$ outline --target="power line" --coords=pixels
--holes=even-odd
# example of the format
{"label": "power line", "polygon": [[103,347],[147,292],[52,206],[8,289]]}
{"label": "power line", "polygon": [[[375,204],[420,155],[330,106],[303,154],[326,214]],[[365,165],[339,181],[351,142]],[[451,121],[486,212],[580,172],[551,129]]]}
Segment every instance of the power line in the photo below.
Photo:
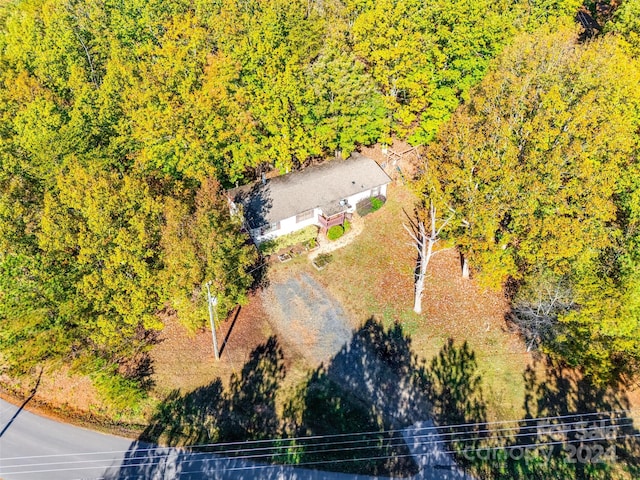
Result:
{"label": "power line", "polygon": [[[386,440],[379,436],[385,434],[402,434],[403,438],[412,439],[429,437],[429,434],[423,435],[407,432],[432,432],[440,436],[473,435],[468,437],[435,440],[430,442],[434,444],[445,443],[455,440],[459,442],[464,441],[481,440],[479,433],[495,433],[503,431],[536,429],[555,427],[568,427],[576,425],[582,425],[581,431],[602,429],[603,425],[587,426],[583,425],[588,422],[598,422],[633,421],[633,417],[623,416],[619,417],[576,421],[557,423],[538,423],[557,419],[579,417],[583,418],[621,413],[626,411],[604,411],[559,416],[541,417],[529,419],[447,425],[365,432],[359,432],[329,435],[321,435],[275,439],[268,439],[240,442],[233,442],[185,445],[179,449],[246,446],[256,444],[275,443],[331,439],[358,436],[368,436],[377,435],[377,438],[340,441],[331,441],[323,443],[280,445],[248,448],[226,449],[213,452],[203,452],[207,454],[247,453],[253,451],[259,451],[280,450],[284,448],[290,448],[319,447],[324,445],[353,444]],[[9,457],[2,461],[43,458],[42,459],[75,455],[95,455],[115,453],[126,453],[130,450],[94,452],[86,452],[33,456]],[[450,432],[438,432],[439,429],[450,429],[484,425],[500,425],[506,423],[518,423],[512,427],[502,429]],[[138,449],[134,452],[155,452],[159,449],[172,447],[154,447],[152,448]],[[572,429],[559,431],[555,429],[543,434],[550,435],[576,431]],[[629,423],[615,425],[613,423],[607,427],[624,427],[633,424]],[[533,431],[514,435],[514,437],[533,435]],[[531,425],[526,425],[527,422],[539,422]],[[393,436],[385,439],[393,441]]]}
{"label": "power line", "polygon": [[[397,429],[322,435],[302,436],[242,441],[187,445],[180,448],[201,447],[244,446],[252,444],[259,444],[279,442],[290,442],[323,439],[335,439],[353,436],[368,436],[386,434],[403,433],[410,429],[418,431],[432,431],[440,435],[449,435],[453,433],[442,433],[437,430],[496,425],[514,423],[518,425],[502,430],[509,430],[523,427],[522,423],[537,422],[527,428],[541,427],[538,422],[578,417],[590,417],[619,414],[640,411],[640,409],[630,409],[628,410],[620,410],[589,412],[523,419],[515,419],[495,421],[442,425],[435,425],[424,427]],[[20,459],[50,457],[62,456],[68,454],[52,454],[50,455],[10,457],[4,459]],[[123,453],[129,450],[90,452],[79,452],[80,455],[87,455],[105,453]],[[576,420],[578,421],[566,422],[552,425],[577,425],[585,422],[585,420]],[[629,416],[621,416],[614,420],[635,420]],[[138,451],[151,451],[157,448],[139,449]],[[488,433],[500,430],[483,430]]]}
{"label": "power line", "polygon": [[[383,455],[342,459],[323,460],[304,462],[293,464],[261,464],[249,466],[231,467],[225,467],[224,472],[250,470],[260,470],[274,468],[290,468],[295,469],[307,466],[333,464],[340,463],[403,458],[407,457],[414,458],[415,454],[399,454],[397,455]],[[531,443],[490,447],[480,447],[457,451],[453,450],[440,451],[439,453],[450,454],[456,454],[485,451],[509,450],[528,448],[536,448],[549,446],[610,440],[606,437],[560,441]],[[16,475],[36,473],[49,473],[62,471],[83,470],[98,468],[109,468],[111,463],[102,465],[59,469],[36,470],[20,472],[0,472],[0,474],[7,474]],[[237,457],[227,458],[190,459],[191,462],[204,462],[208,461],[216,463],[223,461],[228,462],[242,460]],[[123,464],[118,468],[123,469],[152,466],[155,462],[145,462],[133,464]],[[620,435],[624,438],[640,438],[640,433]],[[179,471],[179,475],[200,472],[200,470],[195,470],[191,472]],[[70,466],[78,462],[69,462]],[[457,466],[444,465],[453,468]],[[162,458],[167,457],[163,454]]]}
{"label": "power line", "polygon": [[[297,453],[307,455],[324,454],[345,451],[345,447],[336,448],[295,451],[288,451],[292,449],[302,449],[308,447],[316,448],[319,444],[299,445],[294,445],[248,449],[200,452],[189,451],[189,456],[224,455],[229,455],[237,453],[246,453],[257,450],[284,449],[289,449],[283,452],[273,452],[245,455],[232,455],[229,459],[240,460],[273,459],[278,456],[286,456]],[[380,448],[386,449],[407,446],[405,438],[388,438],[388,442],[378,445],[351,446],[346,449],[350,451]],[[62,465],[70,463],[62,461],[63,462],[52,462],[34,463],[8,466],[8,468],[15,468],[27,466],[39,466]],[[327,443],[322,445],[334,446],[340,444],[384,441],[385,439],[376,438],[376,439],[347,442]],[[153,454],[142,457],[146,460],[158,459],[166,457],[166,453],[157,453],[158,449],[154,449]],[[580,428],[579,433],[602,430],[603,426],[599,425],[592,427]],[[483,440],[483,437],[468,437],[452,441],[461,442]],[[567,430],[553,430],[552,435],[575,432],[574,427]],[[453,440],[435,440],[427,442],[432,445],[446,444]],[[72,464],[89,463],[99,461],[99,459],[75,460]],[[532,436],[532,433],[518,433],[509,438],[527,437]],[[430,435],[414,436],[409,435],[408,441],[427,437]],[[621,427],[626,425],[612,425],[605,427]],[[133,450],[134,454],[139,454],[140,450]],[[516,448],[524,444],[518,444],[511,447]],[[612,440],[609,436],[602,439]],[[505,446],[500,448],[509,448]]]}
{"label": "power line", "polygon": [[[598,438],[581,439],[561,441],[530,443],[525,443],[521,444],[490,447],[477,447],[460,450],[445,450],[439,452],[447,454],[457,454],[467,452],[480,451],[501,450],[505,449],[510,450],[519,449],[525,447],[535,447],[555,445],[577,443],[610,440],[608,437],[596,437]],[[319,462],[310,462],[291,465],[295,467],[299,466],[308,465],[312,463],[318,464],[329,463],[335,463],[349,461],[361,461],[366,460],[387,458],[410,457],[421,456],[421,454],[411,454],[409,455],[375,456],[376,457],[364,457],[349,459],[326,460]],[[626,438],[633,438],[640,437],[640,433],[634,434],[625,434],[620,436]],[[273,466],[284,466],[281,463]]]}
{"label": "power line", "polygon": [[[378,456],[347,459],[323,460],[324,461],[305,462],[297,464],[287,465],[278,464],[274,465],[262,465],[256,468],[274,468],[288,466],[296,468],[303,466],[349,462],[388,459],[407,457],[414,457],[417,455],[411,454],[399,454],[401,455]],[[498,447],[484,447],[469,449],[465,452],[479,451],[498,450],[506,449],[509,450],[520,449],[524,447],[539,447],[563,444],[567,444],[608,440],[605,437],[583,440],[570,440],[562,442],[546,442]],[[447,454],[455,454],[464,453],[465,451],[446,450],[440,452]],[[230,471],[239,470],[250,469],[255,467],[239,467],[226,469]],[[635,438],[640,437],[640,433],[634,434],[621,435],[626,438]]]}
{"label": "power line", "polygon": [[[432,430],[471,427],[482,425],[497,425],[509,423],[522,423],[543,421],[577,417],[589,417],[601,415],[609,415],[640,411],[640,409],[602,411],[568,414],[543,417],[538,417],[527,419],[514,419],[483,422],[476,422],[459,424],[437,425],[416,428],[416,430]],[[189,445],[184,447],[195,446],[228,446],[254,444],[273,442],[292,441],[315,439],[334,438],[340,438],[358,435],[378,435],[384,433],[402,433],[408,429],[394,429],[360,432],[306,436],[288,437],[280,438],[216,443],[193,445]],[[64,454],[51,454],[53,455],[10,457],[16,459],[66,455]],[[102,452],[80,452],[80,454],[109,453],[124,452],[126,451],[106,451]],[[574,424],[581,423],[581,421],[567,422],[566,424]],[[629,419],[633,419],[633,417],[624,416],[619,418]],[[153,451],[156,447],[148,449]]]}

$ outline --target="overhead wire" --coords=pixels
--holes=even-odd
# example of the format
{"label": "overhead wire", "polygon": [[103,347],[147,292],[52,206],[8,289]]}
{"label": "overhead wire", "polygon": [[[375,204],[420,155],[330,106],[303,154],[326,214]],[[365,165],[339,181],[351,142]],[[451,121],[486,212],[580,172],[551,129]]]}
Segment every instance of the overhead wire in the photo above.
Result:
{"label": "overhead wire", "polygon": [[[416,431],[435,431],[439,436],[448,435],[465,434],[471,432],[451,432],[443,433],[438,430],[494,425],[500,425],[514,423],[518,425],[502,429],[486,429],[479,432],[493,432],[513,430],[517,428],[540,428],[541,426],[539,422],[570,418],[580,417],[582,420],[551,424],[544,424],[543,427],[577,425],[585,423],[584,418],[607,415],[614,415],[639,411],[640,409],[630,409],[628,410],[620,410],[589,412],[523,419],[517,419],[442,425],[434,425],[422,427],[411,427],[400,429],[393,429],[359,432],[319,435],[289,437],[228,442],[185,445],[181,448],[203,447],[243,446],[254,444],[275,443],[322,439],[335,439],[356,436],[379,435],[384,434],[405,433],[409,430]],[[19,459],[60,456],[65,454],[50,454],[52,455],[11,457],[11,459]],[[626,416],[603,419],[598,421],[629,420],[633,421],[634,417]],[[123,450],[121,451],[87,452],[80,452],[77,454],[91,454],[127,452]],[[537,422],[530,426],[522,425],[529,422]],[[154,450],[159,447],[144,449],[138,451],[149,450]],[[330,443],[336,443],[332,440]]]}
{"label": "overhead wire", "polygon": [[[280,455],[291,455],[289,451],[282,453],[270,453],[222,457],[222,455],[233,453],[245,453],[252,450],[262,451],[271,449],[317,447],[323,444],[294,445],[280,445],[273,447],[200,452],[191,452],[185,448],[202,448],[206,446],[235,445],[262,442],[275,442],[299,440],[307,440],[311,438],[323,438],[378,434],[381,432],[356,432],[356,433],[332,435],[321,435],[313,437],[297,437],[286,439],[272,439],[250,442],[229,442],[222,444],[192,445],[178,449],[189,455],[190,461],[205,461],[195,458],[215,455],[217,457],[208,459],[212,461],[233,461],[265,459]],[[101,458],[66,462],[25,463],[17,465],[4,465],[4,468],[28,468],[59,465],[68,465],[63,469],[58,469],[9,472],[0,472],[4,474],[16,474],[65,470],[69,469],[69,465],[100,462]],[[365,446],[348,448],[348,450],[360,450],[374,448],[391,448],[406,445],[405,439],[409,440],[429,436],[423,435],[408,434],[407,429],[389,431],[404,434],[403,438],[397,439],[400,443],[393,443],[394,438],[346,441],[341,443],[358,443],[388,440],[381,446]],[[530,443],[458,450],[439,450],[440,453],[460,453],[465,451],[521,448],[525,446],[532,447],[571,443],[575,441],[564,440],[555,442]],[[139,457],[147,462],[136,464],[123,464],[122,468],[131,468],[139,466],[152,465],[149,461],[166,457],[171,448],[167,447],[156,447],[145,449],[133,450],[134,458],[142,452],[157,452],[166,448],[167,452]],[[595,431],[610,427],[623,427],[629,424],[617,425],[613,424],[607,425],[597,424],[591,427],[585,425],[585,420],[550,424],[544,424],[544,428],[553,427],[570,427],[574,425],[581,425],[580,432]],[[625,412],[626,411],[603,411],[559,416],[525,419],[524,422],[550,420],[562,418],[585,417]],[[439,428],[457,428],[475,425],[522,422],[518,420],[497,422],[483,422],[443,426],[419,427],[414,430],[435,430]],[[455,439],[459,442],[484,440],[483,436],[478,438],[477,432],[457,432],[439,433],[439,435],[452,435],[462,433],[472,433],[474,436]],[[306,455],[323,454],[344,451],[346,447],[329,449],[311,450],[300,452]],[[10,460],[44,458],[69,456],[74,454],[51,455],[4,458],[3,461]],[[631,419],[631,417],[616,417],[591,420],[591,422],[616,421]],[[599,440],[612,440],[608,436],[598,437],[591,436],[576,441],[589,442]],[[525,428],[540,428],[540,423],[528,426],[517,425],[503,430],[513,430]],[[89,452],[80,453],[80,455],[96,455],[102,453],[125,453],[132,450],[125,451]],[[555,435],[565,433],[576,432],[574,427],[567,430],[552,430],[550,434]],[[358,457],[351,459],[340,459],[340,461],[360,461],[374,457]],[[448,443],[452,440],[442,439],[428,442],[432,444]],[[535,433],[525,432],[510,437],[531,436]],[[80,469],[101,468],[92,464],[91,466],[73,468],[72,470]],[[616,437],[635,437],[639,434],[617,435]],[[324,444],[333,446],[340,443],[333,442]],[[334,462],[336,460],[326,460],[319,463]],[[398,458],[397,454],[388,458]],[[293,466],[301,466],[304,464],[297,464]]]}
{"label": "overhead wire", "polygon": [[[323,444],[333,447],[342,443],[384,442],[380,445],[370,445],[311,450],[275,452],[257,453],[246,455],[248,452],[274,449],[294,449],[315,448],[322,445],[313,444],[306,445],[296,444],[286,446],[266,447],[246,450],[242,449],[219,451],[211,451],[197,452],[181,449],[191,457],[197,456],[218,455],[233,455],[226,459],[240,460],[273,459],[278,456],[287,456],[298,453],[309,455],[332,453],[346,450],[351,451],[378,448],[386,449],[407,446],[406,441],[429,437],[429,435],[395,438],[377,438],[369,440],[346,442],[329,443]],[[467,437],[462,439],[446,440],[442,439],[428,441],[429,445],[445,444],[453,441],[460,442],[480,441],[487,439],[482,437]],[[156,453],[166,446],[153,450],[153,454],[140,457],[146,460],[164,458],[168,453]],[[34,465],[42,466],[57,465],[65,465],[70,462],[46,462],[16,465],[11,467]],[[553,436],[577,431],[573,428],[566,430],[554,430],[550,433],[544,435]],[[598,432],[603,429],[603,426],[598,426],[580,428],[579,433],[590,431]],[[509,439],[532,436],[534,434],[526,432],[509,436]],[[74,460],[73,463],[90,463],[98,460],[87,459],[89,460]],[[517,444],[510,447],[503,446],[497,448],[516,448],[524,444]],[[620,427],[625,425],[612,425],[606,427]],[[603,436],[602,439],[613,440],[608,436]],[[590,441],[592,436],[581,440]],[[134,455],[140,450],[133,450]],[[237,452],[244,455],[235,455]],[[466,447],[461,451],[466,451]]]}
{"label": "overhead wire", "polygon": [[[522,423],[538,422],[528,428],[540,428],[539,422],[579,417],[584,418],[607,415],[614,415],[635,412],[640,412],[640,408],[636,409],[601,411],[568,414],[520,419],[515,419],[440,425],[433,425],[421,427],[409,427],[401,429],[390,429],[360,432],[289,437],[228,442],[222,442],[185,445],[180,448],[226,446],[233,446],[279,442],[324,439],[335,439],[353,436],[378,435],[384,434],[403,433],[409,430],[426,431],[433,431],[440,435],[447,435],[447,433],[441,433],[440,430],[495,425],[501,425],[513,423],[518,425],[502,430],[510,430],[523,427]],[[21,459],[59,456],[64,454],[49,454],[51,455],[7,457],[3,459]],[[577,425],[585,422],[585,420],[576,420],[576,421],[553,424],[543,426],[564,425]],[[116,451],[90,452],[78,452],[78,454],[121,453],[129,450],[124,450]],[[634,420],[631,416],[615,417],[615,419]],[[144,449],[138,451],[153,450],[159,447]],[[489,432],[499,431],[494,429],[484,431]],[[611,420],[606,418],[601,420]]]}
{"label": "overhead wire", "polygon": [[[415,454],[398,454],[394,455],[381,455],[341,459],[310,461],[293,464],[261,464],[235,467],[227,465],[224,469],[225,472],[248,470],[258,470],[274,468],[288,468],[297,469],[303,467],[350,462],[355,462],[415,457]],[[531,443],[491,447],[481,447],[462,450],[447,450],[437,452],[447,454],[457,454],[482,451],[511,450],[527,448],[536,448],[549,446],[610,440],[606,437],[598,437],[596,438],[548,442]],[[50,473],[62,471],[68,471],[85,470],[97,468],[110,468],[111,464],[94,466],[74,467],[59,469],[35,470],[19,472],[0,472],[0,474],[9,474],[14,475],[38,473]],[[190,463],[201,462],[218,463],[223,461],[230,462],[243,460],[239,457],[215,458],[189,459]],[[144,462],[119,465],[119,470],[142,467],[153,466],[157,462]],[[635,438],[640,437],[640,433],[621,435],[626,438]],[[191,472],[182,471],[176,472],[180,475],[184,474],[201,472],[201,470],[195,470]],[[454,465],[443,465],[453,468],[458,468]],[[77,462],[68,463],[72,465]],[[141,457],[142,461],[146,457]],[[441,467],[441,465],[431,465],[436,466]],[[167,457],[163,454],[162,458]]]}
{"label": "overhead wire", "polygon": [[[325,435],[276,439],[271,439],[243,442],[236,442],[190,445],[179,447],[182,449],[215,447],[229,445],[263,442],[280,443],[280,442],[351,436],[378,435],[385,433],[406,433],[406,429],[402,430],[393,430]],[[249,451],[261,451],[270,449],[275,450],[287,448],[303,448],[311,446],[316,447],[331,444],[335,445],[342,444],[357,444],[365,442],[377,442],[391,439],[377,437],[369,440],[362,439],[338,442],[329,442],[321,444],[302,445],[304,444],[282,445],[270,447],[260,447],[249,449],[224,450],[211,452],[191,452],[191,454],[218,455],[237,453],[245,453]],[[422,427],[416,430],[446,429],[517,422],[520,424],[527,421],[540,421],[544,420],[607,414],[620,413],[626,411],[611,411],[609,412],[595,412],[584,414],[572,414],[549,417],[491,422],[483,422],[466,424]],[[20,459],[78,455],[95,455],[109,453],[126,453],[128,451],[85,452],[72,454],[61,454],[4,458],[3,461]],[[487,429],[473,432],[474,434],[485,433],[492,433],[517,429],[540,428],[538,424],[529,426],[517,426],[494,430]],[[284,454],[268,453],[257,456],[248,456],[232,457],[233,460],[268,457]],[[343,449],[305,451],[304,454],[327,453]],[[584,424],[584,419],[580,421],[548,425],[552,426],[557,425],[563,426]],[[265,261],[244,273],[249,274],[269,264]],[[453,436],[471,432],[448,432],[446,433],[436,433],[440,436]],[[455,441],[473,441],[483,439],[476,436],[458,439]],[[633,417],[621,417],[612,419],[601,419],[610,421],[619,420],[629,420],[633,421]],[[433,444],[448,443],[452,439],[443,439],[429,442]],[[139,449],[134,452],[149,451],[155,451],[159,448],[168,448],[166,447],[153,447],[155,448]],[[585,427],[580,431],[597,430],[602,426]],[[225,274],[236,273],[235,278],[240,279],[240,273],[229,269]],[[554,430],[553,434],[569,433],[574,429],[560,431]],[[531,436],[533,433],[520,433],[513,435],[514,437],[525,436]],[[535,445],[547,445],[559,443],[572,443],[568,441],[562,442],[541,443]],[[431,435],[410,435],[409,438],[423,438]],[[503,355],[528,354],[528,352],[510,352]],[[385,445],[385,447],[392,447],[406,444],[403,439],[400,444]],[[351,447],[350,449],[361,449],[372,448],[371,446]],[[504,446],[495,448],[517,448],[517,446]],[[347,459],[342,461],[357,461],[360,459]],[[443,453],[460,453],[455,451],[446,451]],[[396,458],[397,456],[377,458]],[[637,437],[637,435],[626,435],[627,436]],[[374,457],[366,457],[371,460]],[[84,461],[74,461],[79,463]],[[22,464],[26,466],[30,464]]]}

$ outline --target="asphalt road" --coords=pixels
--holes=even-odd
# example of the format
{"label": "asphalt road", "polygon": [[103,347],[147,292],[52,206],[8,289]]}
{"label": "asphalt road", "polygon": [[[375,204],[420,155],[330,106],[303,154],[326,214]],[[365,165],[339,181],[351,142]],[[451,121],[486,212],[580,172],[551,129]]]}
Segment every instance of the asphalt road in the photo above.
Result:
{"label": "asphalt road", "polygon": [[0,478],[5,480],[14,479],[45,479],[58,480],[74,478],[97,478],[103,475],[107,467],[120,465],[130,447],[132,440],[103,434],[40,417],[0,400],[0,419],[2,435],[0,437]]}
{"label": "asphalt road", "polygon": [[[119,437],[104,434],[47,419],[0,400],[0,478],[4,480],[72,480],[76,479],[139,480],[201,480],[205,479],[234,480],[263,479],[274,480],[374,480],[374,477],[344,474],[276,465],[265,465],[249,461],[146,444]],[[414,445],[408,442],[412,451],[419,454],[420,473],[413,479],[446,480],[474,480],[460,472],[450,461],[442,462],[441,454],[428,445],[434,439]],[[439,465],[452,464],[446,468],[432,466],[432,459]]]}

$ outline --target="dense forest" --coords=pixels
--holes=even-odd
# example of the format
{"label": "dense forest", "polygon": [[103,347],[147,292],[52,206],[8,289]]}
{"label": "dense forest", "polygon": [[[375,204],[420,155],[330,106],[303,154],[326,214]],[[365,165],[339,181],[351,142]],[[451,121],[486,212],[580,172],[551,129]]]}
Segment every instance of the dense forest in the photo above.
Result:
{"label": "dense forest", "polygon": [[531,346],[539,346],[582,368],[596,380],[606,381],[637,370],[640,357],[640,334],[639,235],[640,203],[638,151],[640,108],[640,72],[636,47],[611,34],[579,43],[574,28],[546,29],[519,36],[517,43],[507,48],[465,105],[460,108],[427,151],[430,178],[425,181],[425,194],[454,210],[459,221],[450,234],[485,284],[499,287],[507,283],[513,297],[513,320],[518,324]]}
{"label": "dense forest", "polygon": [[[586,36],[574,20],[580,0],[457,0],[425,2],[416,0],[172,0],[13,0],[0,7],[0,333],[2,363],[16,376],[45,361],[69,365],[92,376],[105,393],[117,394],[137,385],[136,361],[162,326],[157,312],[174,309],[185,324],[196,328],[204,321],[202,283],[212,280],[222,316],[246,298],[257,256],[227,208],[222,190],[273,169],[283,173],[330,155],[346,156],[360,146],[402,138],[426,146],[427,169],[421,187],[426,196],[457,213],[449,235],[487,286],[513,285],[515,314],[528,339],[605,379],[640,360],[639,203],[637,164],[640,90],[638,0],[627,0],[614,11],[586,5],[604,27]],[[527,314],[545,307],[545,317]]]}

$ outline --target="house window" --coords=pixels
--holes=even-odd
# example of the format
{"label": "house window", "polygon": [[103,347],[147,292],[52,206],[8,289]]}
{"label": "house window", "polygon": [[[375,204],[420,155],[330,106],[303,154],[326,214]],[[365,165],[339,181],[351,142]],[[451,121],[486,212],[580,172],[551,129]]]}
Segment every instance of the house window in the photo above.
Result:
{"label": "house window", "polygon": [[314,210],[312,209],[307,211],[306,211],[296,215],[296,223],[300,223],[309,219],[313,218],[314,214]]}
{"label": "house window", "polygon": [[376,197],[380,195],[380,186],[377,186],[371,190],[371,197]]}
{"label": "house window", "polygon": [[273,223],[267,224],[262,227],[261,228],[261,235],[264,235],[280,229],[280,222],[277,222]]}

